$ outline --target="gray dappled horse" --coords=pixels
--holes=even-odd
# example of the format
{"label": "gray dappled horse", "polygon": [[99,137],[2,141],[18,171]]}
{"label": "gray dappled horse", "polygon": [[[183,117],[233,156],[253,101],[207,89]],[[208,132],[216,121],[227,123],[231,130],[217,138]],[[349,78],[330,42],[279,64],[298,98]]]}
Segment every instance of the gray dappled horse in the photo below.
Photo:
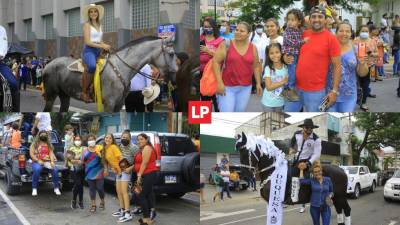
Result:
{"label": "gray dappled horse", "polygon": [[[176,62],[176,58],[172,43],[172,38],[162,39],[155,37],[148,36],[129,42],[114,53],[110,55],[101,74],[102,97],[104,105],[104,112],[119,112],[124,105],[124,101],[129,92],[130,82],[136,73],[145,65],[149,63],[153,64],[160,69],[160,73],[163,75],[170,73],[176,73],[178,69]],[[51,111],[55,100],[59,96],[61,104],[59,112],[67,112],[69,107],[71,97],[80,100],[81,86],[81,81],[82,73],[71,71],[66,67],[76,60],[70,57],[61,57],[55,59],[44,68],[43,73],[43,79],[45,90],[44,95],[46,103],[43,111],[47,112]]]}
{"label": "gray dappled horse", "polygon": [[[274,170],[274,167],[268,168],[273,164],[275,160],[274,158],[261,153],[259,146],[256,146],[256,150],[249,156],[250,149],[246,149],[247,137],[242,131],[242,135],[238,135],[235,148],[240,154],[240,162],[241,164],[256,168],[259,172],[262,186],[260,190],[261,195],[265,201],[269,201],[270,187],[270,180],[263,185],[263,181],[267,180]],[[350,225],[350,215],[351,209],[347,201],[347,175],[340,167],[333,165],[322,165],[323,176],[330,177],[333,184],[334,196],[332,200],[338,215],[338,225]],[[302,185],[299,192],[299,202],[295,202],[294,204],[299,204],[308,203],[310,200],[310,187]],[[248,167],[243,167],[242,172],[246,176],[250,176],[250,171]],[[285,196],[285,200],[291,198],[290,191],[286,191]],[[291,182],[289,178],[286,183],[286,188],[291,188]],[[343,210],[346,218],[343,218]],[[291,171],[289,167],[287,172]]]}

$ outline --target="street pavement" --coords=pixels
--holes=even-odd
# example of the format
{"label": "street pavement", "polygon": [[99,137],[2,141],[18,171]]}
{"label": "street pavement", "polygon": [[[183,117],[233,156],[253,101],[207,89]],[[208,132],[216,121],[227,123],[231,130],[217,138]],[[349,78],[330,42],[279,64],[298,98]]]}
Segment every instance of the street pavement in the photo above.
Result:
{"label": "street pavement", "polygon": [[[44,110],[45,102],[40,91],[31,86],[25,91],[21,90],[20,105],[20,112],[39,112]],[[74,112],[86,113],[89,112],[97,112],[97,107],[95,103],[87,103],[71,98],[70,103],[69,111]],[[154,110],[156,112],[162,112],[169,111],[166,103],[161,103],[163,104],[155,105]],[[53,111],[59,111],[60,107],[60,102],[58,97],[55,102],[53,107]]]}
{"label": "street pavement", "polygon": [[[205,191],[205,196],[206,204],[201,204],[200,211],[200,225],[220,225],[237,224],[266,225],[266,202],[260,197],[259,192],[246,191],[238,192],[231,192],[233,199],[225,199],[212,204],[212,196],[215,191],[215,187],[210,185],[206,185]],[[383,198],[383,187],[378,187],[374,193],[363,193],[359,199],[348,199],[351,209],[352,221],[352,225],[400,225],[400,202],[386,202]],[[309,225],[313,223],[309,212],[309,205],[307,204],[305,213],[299,213],[299,205],[290,206],[284,209],[284,225]],[[337,224],[337,215],[333,207],[330,224]]]}
{"label": "street pavement", "polygon": [[[393,73],[392,64],[385,64],[385,72],[386,76],[383,81],[371,82],[371,86],[370,84],[372,94],[376,94],[377,98],[367,98],[367,103],[370,112],[400,112],[400,99],[397,95],[397,90],[399,83],[399,77],[393,77],[392,75]],[[246,110],[248,112],[262,112],[263,110],[261,103],[261,97],[257,96],[256,94],[252,94]],[[360,106],[356,106],[356,111],[361,111],[359,107]]]}
{"label": "street pavement", "polygon": [[[116,222],[117,218],[110,215],[119,208],[114,188],[106,185],[106,198],[105,196],[106,208],[104,211],[97,209],[97,213],[90,213],[89,208],[90,204],[88,187],[84,187],[84,204],[85,208],[83,210],[79,209],[72,210],[70,207],[70,201],[72,197],[72,192],[62,192],[62,196],[56,196],[53,192],[52,186],[49,184],[40,185],[38,189],[38,197],[31,197],[31,187],[24,187],[22,193],[16,196],[9,196],[5,194],[5,185],[4,180],[0,180],[0,225],[23,225],[21,221],[26,220],[25,224],[38,225],[81,225],[92,224],[99,225],[122,224]],[[176,199],[165,196],[157,196],[156,205],[157,216],[156,219],[156,224],[165,225],[195,225],[199,224],[199,193],[189,193],[180,199]],[[137,224],[138,217],[134,217],[133,221],[127,222],[124,224]],[[11,203],[7,203],[2,196],[5,196]],[[20,215],[22,219],[18,219],[16,215]],[[10,207],[10,204],[14,207],[12,211]]]}

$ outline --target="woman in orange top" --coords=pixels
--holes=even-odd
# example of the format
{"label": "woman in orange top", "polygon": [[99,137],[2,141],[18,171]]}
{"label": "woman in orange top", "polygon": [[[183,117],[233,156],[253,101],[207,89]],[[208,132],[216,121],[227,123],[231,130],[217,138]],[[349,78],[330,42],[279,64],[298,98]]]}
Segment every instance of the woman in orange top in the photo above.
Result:
{"label": "woman in orange top", "polygon": [[13,123],[12,126],[11,141],[11,145],[10,143],[11,148],[13,148],[17,149],[21,147],[21,132],[19,131],[19,127],[18,123]]}
{"label": "woman in orange top", "polygon": [[[140,225],[150,225],[154,223],[150,218],[150,209],[154,207],[154,203],[152,199],[153,187],[154,183],[156,182],[158,169],[156,165],[157,156],[155,150],[150,142],[149,138],[146,134],[142,133],[137,136],[140,151],[134,156],[134,167],[137,174],[137,183],[142,185],[142,191],[140,192],[138,197],[143,211],[143,219],[139,220]],[[154,213],[153,218],[154,220],[155,215]]]}

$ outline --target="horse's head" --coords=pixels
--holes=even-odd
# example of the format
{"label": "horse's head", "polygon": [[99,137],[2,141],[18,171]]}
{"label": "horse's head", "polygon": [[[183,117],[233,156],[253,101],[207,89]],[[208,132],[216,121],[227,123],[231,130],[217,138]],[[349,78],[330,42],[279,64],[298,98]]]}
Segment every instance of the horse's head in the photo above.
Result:
{"label": "horse's head", "polygon": [[161,50],[160,54],[154,55],[153,58],[153,62],[160,70],[161,74],[165,76],[170,73],[176,73],[178,70],[178,66],[176,62],[176,58],[175,51],[173,47],[173,44],[172,37],[168,37],[170,38],[162,39],[160,40],[161,44]]}

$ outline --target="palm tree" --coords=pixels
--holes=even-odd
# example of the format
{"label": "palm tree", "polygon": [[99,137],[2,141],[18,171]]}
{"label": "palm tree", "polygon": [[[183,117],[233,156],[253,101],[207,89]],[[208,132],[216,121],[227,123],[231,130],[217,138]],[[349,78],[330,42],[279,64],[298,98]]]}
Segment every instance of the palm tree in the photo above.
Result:
{"label": "palm tree", "polygon": [[384,157],[383,163],[384,167],[384,170],[388,170],[389,165],[393,166],[394,162],[394,158],[389,156],[390,157]]}
{"label": "palm tree", "polygon": [[369,168],[370,172],[377,172],[379,169],[376,164],[377,164],[378,160],[378,159],[375,153],[371,152],[373,153],[370,152],[367,157],[365,157],[361,158],[361,163]]}

